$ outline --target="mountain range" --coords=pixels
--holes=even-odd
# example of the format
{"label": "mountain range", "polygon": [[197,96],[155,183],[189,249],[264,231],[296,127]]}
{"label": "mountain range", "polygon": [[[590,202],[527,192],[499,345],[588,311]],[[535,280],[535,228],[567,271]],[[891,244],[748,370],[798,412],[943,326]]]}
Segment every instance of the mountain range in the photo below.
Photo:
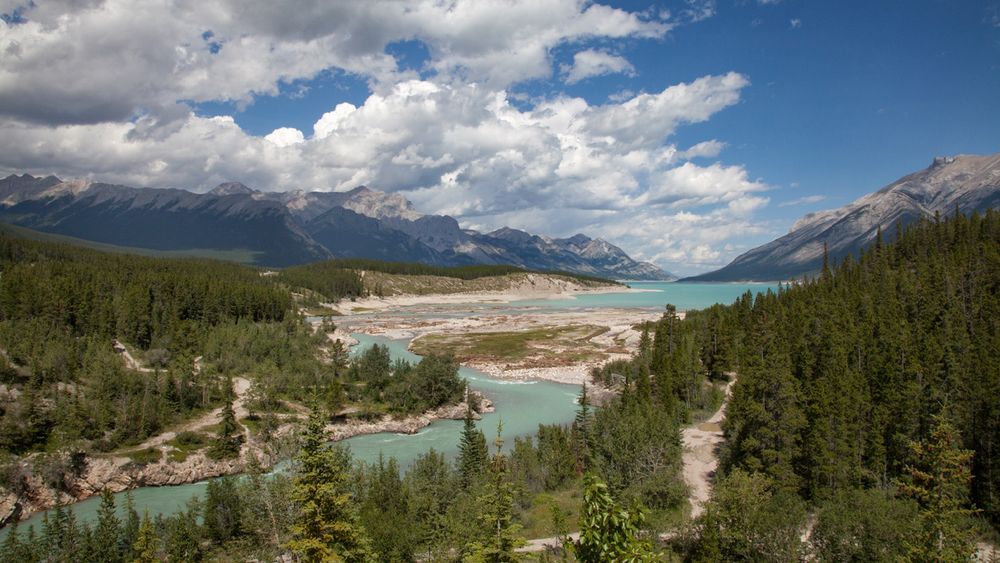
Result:
{"label": "mountain range", "polygon": [[850,254],[857,255],[860,250],[874,241],[880,228],[888,241],[892,238],[897,224],[907,224],[924,217],[944,216],[959,211],[964,213],[981,212],[1000,206],[1000,153],[989,156],[966,156],[936,157],[928,168],[906,176],[873,193],[868,194],[841,208],[808,214],[795,223],[788,234],[739,256],[722,269],[689,278],[683,281],[770,281],[795,279],[818,272],[821,268],[825,249],[832,264]]}
{"label": "mountain range", "polygon": [[672,275],[650,263],[633,260],[623,250],[605,241],[580,234],[567,238],[551,238],[505,227],[488,233],[461,228],[457,220],[447,215],[421,215],[404,196],[359,187],[347,192],[295,191],[266,193],[235,182],[225,183],[204,194],[178,189],[137,188],[82,180],[64,181],[54,176],[36,177],[27,174],[0,179],[0,222],[101,243],[158,250],[248,250],[258,265],[280,267],[331,258],[361,258],[440,265],[509,264],[532,270],[555,270],[618,279],[673,279]]}

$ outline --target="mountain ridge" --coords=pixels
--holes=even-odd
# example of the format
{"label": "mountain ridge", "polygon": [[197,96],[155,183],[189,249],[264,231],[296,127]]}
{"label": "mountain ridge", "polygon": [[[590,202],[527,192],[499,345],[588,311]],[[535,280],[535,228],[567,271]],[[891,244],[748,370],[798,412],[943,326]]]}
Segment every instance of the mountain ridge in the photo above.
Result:
{"label": "mountain ridge", "polygon": [[775,281],[788,280],[815,273],[821,266],[825,248],[830,260],[837,261],[849,255],[856,255],[865,247],[873,242],[880,228],[890,238],[896,224],[906,225],[922,218],[952,213],[956,210],[967,213],[1000,206],[1000,153],[992,155],[964,155],[935,157],[929,167],[905,176],[840,208],[807,214],[794,223],[789,233],[740,255],[725,267],[708,273],[686,278],[681,281]]}
{"label": "mountain ridge", "polygon": [[281,267],[335,257],[370,258],[390,261],[421,262],[435,265],[508,264],[535,270],[556,270],[619,279],[674,279],[654,264],[636,261],[612,243],[578,234],[568,239],[556,239],[508,229],[521,234],[515,240],[499,235],[464,229],[449,215],[422,215],[400,194],[381,192],[362,185],[346,192],[293,191],[271,192],[256,190],[238,182],[224,182],[204,194],[176,188],[140,188],[83,180],[64,181],[54,176],[38,177],[25,174],[0,178],[0,221],[29,228],[103,243],[162,250],[181,250],[185,248],[252,249],[260,265]]}

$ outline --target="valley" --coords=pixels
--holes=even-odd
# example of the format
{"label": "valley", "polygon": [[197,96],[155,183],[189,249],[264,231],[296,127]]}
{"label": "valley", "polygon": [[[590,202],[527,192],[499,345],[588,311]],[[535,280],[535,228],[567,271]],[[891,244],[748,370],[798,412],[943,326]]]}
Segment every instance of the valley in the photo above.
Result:
{"label": "valley", "polygon": [[[504,435],[511,439],[533,433],[538,424],[560,424],[572,421],[579,386],[589,381],[589,372],[611,359],[625,359],[635,352],[640,340],[637,324],[658,319],[666,285],[641,288],[555,275],[517,273],[466,280],[446,277],[401,275],[364,270],[359,276],[368,292],[380,287],[385,295],[353,299],[318,307],[319,312],[334,307],[338,316],[309,318],[312,328],[325,336],[324,348],[340,340],[355,360],[374,344],[386,345],[393,359],[419,363],[421,355],[453,355],[464,366],[459,372],[484,399],[476,415],[486,429],[504,420]],[[25,524],[39,523],[40,511],[62,502],[83,500],[105,489],[134,495],[138,507],[167,515],[180,508],[191,494],[200,494],[203,479],[245,471],[249,459],[268,467],[292,454],[288,441],[309,410],[303,401],[287,398],[263,419],[248,408],[257,385],[244,376],[233,377],[233,409],[243,440],[237,458],[215,461],[207,455],[224,413],[220,406],[110,455],[95,455],[83,474],[67,482],[71,497],[34,479],[22,496],[5,496],[3,513],[10,513],[16,500],[23,517],[36,513]],[[356,459],[372,462],[388,454],[407,465],[430,447],[454,456],[456,420],[465,416],[465,402],[408,416],[355,412],[326,428],[329,439],[349,444]],[[129,345],[117,344],[124,368],[153,377],[159,372],[147,366],[148,354],[129,351]],[[95,513],[98,497],[75,504],[78,517],[87,522]],[[614,307],[615,298],[626,295],[645,300],[632,307]],[[609,390],[591,386],[592,399],[602,401],[614,395]],[[582,297],[610,302],[590,302],[584,307],[567,306]],[[721,296],[739,289],[724,284],[718,288]],[[195,374],[203,370],[202,357],[195,358]],[[549,305],[518,305],[525,300]],[[263,436],[262,420],[270,427]],[[334,322],[337,330],[326,332]]]}

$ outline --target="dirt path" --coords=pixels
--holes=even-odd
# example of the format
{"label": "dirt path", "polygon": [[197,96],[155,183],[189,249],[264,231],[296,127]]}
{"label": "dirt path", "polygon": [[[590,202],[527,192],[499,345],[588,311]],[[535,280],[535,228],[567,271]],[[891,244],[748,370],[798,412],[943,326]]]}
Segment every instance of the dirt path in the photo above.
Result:
{"label": "dirt path", "polygon": [[131,370],[146,373],[153,372],[154,370],[142,366],[140,362],[133,357],[125,345],[115,339],[113,343],[115,351],[121,354],[125,362],[127,368]]}
{"label": "dirt path", "polygon": [[735,378],[725,386],[725,399],[717,412],[705,422],[682,430],[682,440],[684,448],[682,457],[683,465],[683,477],[690,490],[689,500],[691,504],[691,519],[697,518],[703,511],[704,504],[711,498],[711,481],[718,467],[718,449],[724,440],[721,424],[725,418],[725,412],[731,393],[732,386],[735,382]]}
{"label": "dirt path", "polygon": [[[196,431],[217,424],[221,421],[222,407],[219,407],[197,418],[188,421],[172,430],[159,434],[148,439],[135,448],[140,450],[150,447],[158,447],[174,439],[178,433],[185,431]],[[233,381],[233,386],[236,396],[234,402],[234,409],[237,420],[244,418],[249,414],[245,404],[246,396],[252,383],[247,379],[242,377],[235,377]],[[249,432],[244,425],[244,434],[249,438]]]}
{"label": "dirt path", "polygon": [[[691,520],[702,514],[704,504],[709,500],[711,493],[711,481],[718,466],[717,451],[723,440],[721,424],[725,417],[725,412],[731,393],[732,385],[736,382],[734,377],[725,387],[725,397],[722,405],[707,421],[682,430],[682,441],[684,448],[682,456],[684,479],[690,490],[689,501],[692,507]],[[526,545],[516,550],[520,552],[539,552],[551,548],[561,547],[561,537],[548,537],[528,540]],[[569,536],[574,542],[578,539],[579,533],[575,532]],[[670,532],[661,535],[661,539],[667,539],[673,536]]]}

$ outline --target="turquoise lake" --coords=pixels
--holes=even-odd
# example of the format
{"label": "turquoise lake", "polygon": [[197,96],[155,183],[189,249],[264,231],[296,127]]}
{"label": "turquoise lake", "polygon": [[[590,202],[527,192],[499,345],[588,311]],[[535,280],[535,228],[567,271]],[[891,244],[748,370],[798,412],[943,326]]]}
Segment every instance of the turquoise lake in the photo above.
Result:
{"label": "turquoise lake", "polygon": [[[442,306],[441,313],[454,308],[457,315],[475,315],[491,309],[514,315],[519,310],[553,310],[603,308],[661,309],[669,302],[681,310],[705,308],[716,303],[730,303],[747,291],[754,293],[777,289],[776,284],[740,284],[629,282],[631,288],[645,290],[636,292],[579,295],[571,299],[517,301],[505,304]],[[479,424],[491,444],[496,436],[497,425],[502,421],[506,447],[512,446],[512,437],[533,434],[539,424],[567,423],[573,418],[580,389],[574,386],[543,381],[500,381],[475,370],[462,367],[459,374],[467,379],[471,388],[482,393],[494,402],[496,412],[485,414]],[[412,435],[386,433],[355,437],[345,441],[356,459],[374,462],[380,454],[397,459],[404,468],[421,453],[433,448],[451,457],[456,454],[461,421],[441,420]],[[141,514],[147,509],[151,515],[176,513],[192,495],[202,495],[207,481],[178,486],[137,488],[132,491],[136,509]],[[357,334],[360,345],[351,350],[355,353],[376,342],[388,346],[393,357],[415,362],[420,358],[406,350],[407,342]],[[95,497],[72,505],[78,520],[89,521],[95,520],[100,498]],[[40,529],[42,512],[21,523],[22,532],[31,524]],[[124,492],[117,495],[119,510],[124,503]],[[0,542],[7,531],[0,530]]]}

